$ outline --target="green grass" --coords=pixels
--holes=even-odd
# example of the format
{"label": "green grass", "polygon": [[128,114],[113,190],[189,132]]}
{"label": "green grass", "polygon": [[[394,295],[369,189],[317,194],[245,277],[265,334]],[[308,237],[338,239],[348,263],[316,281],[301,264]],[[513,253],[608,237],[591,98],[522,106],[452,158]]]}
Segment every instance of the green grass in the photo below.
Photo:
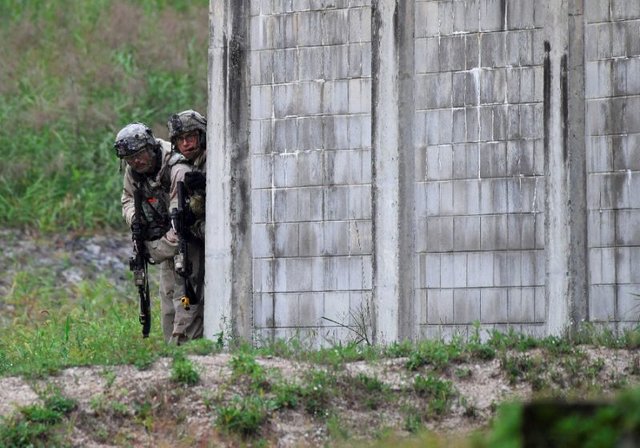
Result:
{"label": "green grass", "polygon": [[247,396],[236,396],[230,403],[221,406],[217,408],[217,414],[216,423],[218,427],[225,431],[239,435],[243,437],[254,437],[259,434],[263,424],[267,419],[274,407],[271,401],[259,396],[253,395]]}
{"label": "green grass", "polygon": [[179,354],[174,357],[171,368],[171,378],[174,382],[190,386],[198,383],[200,379],[200,376],[198,371],[192,362],[182,354]]}
{"label": "green grass", "polygon": [[0,375],[44,376],[70,366],[132,364],[144,369],[160,356],[172,356],[177,353],[211,353],[214,349],[213,342],[206,340],[195,341],[182,347],[169,346],[164,343],[159,320],[160,312],[157,297],[152,302],[152,326],[150,338],[142,339],[141,326],[138,321],[138,309],[137,294],[131,281],[126,291],[117,291],[105,277],[92,282],[82,282],[70,290],[53,287],[55,272],[37,271],[33,272],[23,272],[15,277],[13,291],[5,299],[14,309],[10,325],[0,327]]}
{"label": "green grass", "polygon": [[[502,365],[504,374],[515,382],[539,384],[539,389],[552,387],[593,388],[605,364],[602,360],[586,358],[576,343],[556,338],[522,342],[522,337],[514,334],[500,335],[496,333],[487,342],[454,340],[395,344],[388,347],[370,347],[360,350],[349,344],[322,350],[305,350],[299,341],[279,342],[259,348],[235,341],[228,366],[233,374],[208,401],[219,430],[257,443],[267,435],[268,421],[274,413],[295,409],[324,424],[333,441],[348,443],[352,429],[341,419],[337,399],[346,399],[352,409],[374,412],[389,404],[404,410],[402,428],[420,440],[427,423],[448,414],[456,398],[464,407],[464,397],[460,397],[449,379],[467,377],[473,373],[461,372],[461,363],[478,362],[496,356]],[[199,382],[199,371],[187,355],[211,353],[217,349],[213,341],[201,340],[177,347],[165,344],[161,333],[157,300],[153,301],[153,325],[149,339],[141,338],[135,290],[130,281],[125,290],[118,290],[104,278],[81,283],[65,292],[55,287],[55,272],[36,270],[17,275],[8,302],[12,307],[11,324],[0,330],[0,375],[21,375],[25,377],[43,377],[66,367],[81,365],[102,365],[107,385],[116,380],[109,366],[117,364],[136,364],[142,369],[160,356],[172,357],[171,380],[189,387]],[[49,447],[64,439],[65,423],[75,404],[59,397],[42,406],[30,407],[0,424],[0,441],[11,441],[10,446],[29,446],[29,440],[45,440]],[[413,379],[406,387],[393,390],[378,377],[366,374],[346,375],[345,365],[350,361],[366,359],[373,363],[393,357],[402,357],[406,374]],[[501,412],[490,432],[479,435],[476,446],[508,446],[518,435],[519,410]],[[293,382],[264,367],[256,357],[273,353],[311,363],[298,382]],[[151,426],[148,405],[131,408],[100,394],[92,403],[95,411],[110,416],[133,417],[147,427]],[[590,424],[598,424],[604,431],[623,422],[626,428],[637,424],[633,417],[593,422],[571,421],[567,423],[579,443],[585,438]],[[634,416],[633,396],[626,401],[625,413]],[[526,353],[531,346],[537,348],[536,356],[545,356],[547,363]],[[224,390],[233,390],[236,398],[225,398]]]}
{"label": "green grass", "polygon": [[112,147],[115,133],[130,121],[143,121],[150,125],[159,137],[166,137],[166,119],[174,112],[189,108],[206,111],[208,19],[208,1],[122,0],[47,0],[31,1],[5,0],[0,3],[0,104],[0,145],[3,149],[3,163],[0,169],[0,226],[30,228],[48,232],[71,230],[82,232],[106,228],[121,228],[120,203],[121,176]]}
{"label": "green grass", "polygon": [[65,434],[64,421],[66,416],[76,408],[76,402],[65,397],[56,391],[44,397],[43,404],[31,405],[20,408],[18,413],[5,418],[0,418],[0,446],[7,447],[32,447],[61,446]]}
{"label": "green grass", "polygon": [[414,380],[413,386],[416,393],[420,396],[428,399],[428,410],[430,415],[438,416],[444,414],[448,409],[452,400],[456,394],[453,385],[450,381],[441,379],[433,375],[421,376],[423,375],[417,375]]}
{"label": "green grass", "polygon": [[[483,342],[476,335],[467,340],[403,342],[386,347],[346,344],[320,350],[312,350],[299,340],[279,341],[258,347],[239,341],[231,341],[229,367],[232,374],[208,399],[207,407],[216,420],[216,427],[226,433],[256,442],[268,434],[268,421],[276,413],[294,410],[322,423],[335,442],[348,442],[353,429],[341,419],[341,403],[348,403],[349,408],[360,412],[379,411],[390,405],[401,411],[404,421],[399,425],[419,438],[429,422],[447,415],[457,401],[471,417],[475,411],[455,389],[453,380],[472,381],[474,364],[497,358],[503,375],[515,385],[527,383],[537,392],[552,397],[596,396],[602,391],[601,376],[607,366],[603,359],[586,357],[583,347],[575,341],[558,338],[532,339],[511,332],[506,334],[493,333]],[[69,264],[69,260],[61,260],[52,268],[45,269],[26,263],[13,279],[3,312],[4,323],[0,328],[0,376],[19,375],[27,378],[44,377],[67,367],[88,365],[101,366],[108,387],[116,381],[111,365],[133,364],[143,369],[160,357],[172,357],[171,380],[187,388],[199,382],[200,373],[188,355],[211,353],[221,349],[213,341],[199,340],[177,347],[165,344],[160,330],[157,284],[153,284],[152,330],[149,338],[143,340],[138,319],[137,294],[132,281],[116,287],[98,273],[93,273],[94,279],[86,280],[68,288],[59,287],[59,271]],[[66,410],[47,404],[44,408],[27,408],[17,417],[0,425],[6,440],[46,437],[52,446],[65,432]],[[366,360],[374,366],[391,358],[401,358],[397,363],[411,380],[403,387],[391,389],[381,378],[369,373],[347,374],[346,364]],[[92,403],[96,411],[107,416],[125,417],[132,416],[148,428],[152,420],[142,402],[139,409],[125,405],[107,395],[97,395]],[[310,366],[295,380],[282,377],[278,371],[265,367],[259,356],[277,356],[306,362]],[[610,347],[630,347],[638,337],[633,331],[616,338],[601,337],[594,331],[588,339]],[[629,366],[629,375],[636,375],[640,370],[635,359]],[[609,384],[617,380],[621,389],[626,378],[606,378]],[[10,260],[17,268],[20,259]]]}
{"label": "green grass", "polygon": [[552,402],[535,402],[530,405],[531,409],[526,422],[524,414],[525,405],[518,403],[506,403],[501,406],[489,431],[482,435],[477,435],[476,444],[478,448],[489,447],[502,448],[522,446],[524,433],[531,446],[561,446],[571,448],[603,448],[615,446],[635,446],[640,440],[640,389],[636,388],[620,394],[614,399],[591,409],[558,401]]}

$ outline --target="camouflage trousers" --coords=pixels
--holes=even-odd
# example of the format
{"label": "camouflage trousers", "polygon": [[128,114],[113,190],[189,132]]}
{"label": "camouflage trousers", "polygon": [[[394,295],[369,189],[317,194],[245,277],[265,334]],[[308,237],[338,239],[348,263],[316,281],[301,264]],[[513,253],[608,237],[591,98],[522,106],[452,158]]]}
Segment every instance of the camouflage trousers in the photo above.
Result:
{"label": "camouflage trousers", "polygon": [[176,274],[176,279],[173,297],[173,301],[175,312],[173,331],[170,342],[179,345],[189,340],[200,338],[203,336],[204,293],[204,249],[201,245],[190,243],[188,248],[192,271],[189,282],[196,297],[189,297],[192,303],[196,298],[197,304],[191,304],[189,310],[185,309],[181,301],[182,297],[186,295],[183,278]]}
{"label": "camouflage trousers", "polygon": [[203,334],[204,288],[204,249],[201,245],[189,244],[189,256],[192,266],[192,274],[189,281],[199,300],[198,304],[191,304],[189,311],[183,307],[181,299],[185,294],[184,279],[175,272],[173,255],[175,248],[164,244],[154,242],[155,246],[150,249],[155,259],[164,260],[159,264],[160,276],[161,323],[165,342],[170,343],[180,344],[192,339],[201,338]]}

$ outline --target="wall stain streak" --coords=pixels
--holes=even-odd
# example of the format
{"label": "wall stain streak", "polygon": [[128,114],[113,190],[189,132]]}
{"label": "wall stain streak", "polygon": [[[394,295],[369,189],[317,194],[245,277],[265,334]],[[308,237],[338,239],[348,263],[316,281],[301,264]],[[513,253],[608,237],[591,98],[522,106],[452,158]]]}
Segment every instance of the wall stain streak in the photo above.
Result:
{"label": "wall stain streak", "polygon": [[[371,140],[372,144],[371,155],[371,201],[372,207],[371,233],[374,237],[372,239],[372,254],[377,254],[377,245],[375,236],[377,232],[376,218],[378,207],[378,195],[376,189],[378,175],[376,170],[377,152],[379,149],[376,144],[377,138],[377,128],[376,124],[379,119],[377,112],[379,82],[380,62],[380,30],[383,25],[379,6],[377,0],[373,0],[371,8],[371,28],[372,32],[371,53],[371,120],[372,124],[371,129]],[[372,316],[376,316],[377,312],[375,302],[375,292],[377,287],[376,274],[378,268],[375,255],[371,257],[372,279],[371,291],[374,297],[372,301]],[[372,318],[372,331],[374,342],[376,338],[378,324],[376,318]]]}
{"label": "wall stain streak", "polygon": [[569,148],[568,137],[569,126],[568,109],[568,89],[567,60],[567,56],[565,53],[561,59],[561,82],[560,86],[561,90],[561,110],[563,134],[562,140],[563,146],[563,160],[566,166],[568,160],[568,152]]}
{"label": "wall stain streak", "polygon": [[[550,120],[551,82],[551,66],[550,55],[551,47],[549,42],[545,40],[544,45],[543,80],[543,116],[544,140],[543,144],[544,162],[544,174],[546,178],[549,173],[549,136],[550,128],[549,124]],[[548,182],[545,183],[548,187]]]}
{"label": "wall stain streak", "polygon": [[252,294],[253,290],[252,277],[251,225],[250,186],[251,174],[249,152],[248,112],[249,104],[247,89],[248,82],[247,47],[249,31],[247,25],[247,0],[236,0],[228,3],[230,18],[228,25],[230,29],[230,36],[225,34],[225,68],[228,77],[225,82],[225,107],[228,121],[225,127],[229,132],[227,145],[230,167],[230,202],[232,269],[237,274],[232,282],[232,313],[238,319],[234,329],[238,336],[250,337],[254,323]]}

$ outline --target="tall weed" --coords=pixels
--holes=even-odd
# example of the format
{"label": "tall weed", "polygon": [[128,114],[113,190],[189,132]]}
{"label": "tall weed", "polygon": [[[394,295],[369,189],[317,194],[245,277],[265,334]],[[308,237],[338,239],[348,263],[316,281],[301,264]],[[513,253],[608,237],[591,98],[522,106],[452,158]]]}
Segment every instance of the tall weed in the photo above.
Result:
{"label": "tall weed", "polygon": [[3,149],[3,162],[0,166],[0,226],[38,229],[45,232],[67,230],[84,231],[122,227],[119,202],[121,175],[112,147],[116,131],[131,121],[146,121],[159,137],[166,137],[166,119],[174,112],[189,108],[206,111],[208,19],[208,1],[120,0],[42,0],[30,1],[6,0],[0,3],[0,101],[0,145]]}

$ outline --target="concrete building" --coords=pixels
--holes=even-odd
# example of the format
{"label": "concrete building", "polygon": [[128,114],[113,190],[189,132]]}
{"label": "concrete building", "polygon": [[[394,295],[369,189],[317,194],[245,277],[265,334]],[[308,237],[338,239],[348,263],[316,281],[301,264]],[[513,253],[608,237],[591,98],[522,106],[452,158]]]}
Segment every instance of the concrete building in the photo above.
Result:
{"label": "concrete building", "polygon": [[362,337],[377,343],[465,334],[477,324],[484,330],[511,328],[535,336],[573,332],[584,322],[618,331],[637,326],[639,314],[640,262],[640,194],[634,199],[640,183],[640,3],[620,0],[210,0],[208,179],[205,334],[212,339],[222,332],[259,341],[298,336],[321,346]]}

